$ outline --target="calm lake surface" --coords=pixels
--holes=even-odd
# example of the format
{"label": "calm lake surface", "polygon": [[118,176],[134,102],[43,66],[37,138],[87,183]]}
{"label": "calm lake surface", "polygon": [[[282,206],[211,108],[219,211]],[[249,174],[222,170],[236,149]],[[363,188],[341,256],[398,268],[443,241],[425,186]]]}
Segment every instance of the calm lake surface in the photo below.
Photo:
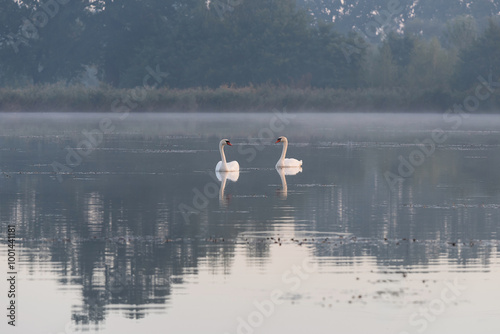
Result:
{"label": "calm lake surface", "polygon": [[[140,332],[163,333],[499,333],[500,327],[500,116],[423,114],[290,114],[278,112],[261,114],[0,114],[0,238],[2,333],[136,333]],[[16,328],[7,325],[8,258],[7,225],[16,225]],[[274,167],[283,146],[273,143],[284,134],[290,142],[286,156],[303,160],[303,169],[279,173]],[[241,166],[238,174],[215,175],[214,168],[220,159],[218,144],[221,138],[229,138],[233,146],[224,148],[228,161],[237,160]]]}

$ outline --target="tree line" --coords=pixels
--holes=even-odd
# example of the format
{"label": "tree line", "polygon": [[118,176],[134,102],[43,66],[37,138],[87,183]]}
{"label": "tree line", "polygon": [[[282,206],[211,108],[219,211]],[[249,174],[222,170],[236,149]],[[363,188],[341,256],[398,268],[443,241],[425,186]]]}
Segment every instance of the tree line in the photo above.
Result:
{"label": "tree line", "polygon": [[[77,84],[90,86],[105,85],[122,88],[141,86],[148,67],[160,69],[163,74],[160,86],[179,89],[198,87],[281,85],[296,88],[383,89],[404,88],[410,90],[423,89],[436,92],[455,90],[464,91],[476,85],[478,76],[498,78],[500,74],[500,29],[497,5],[487,1],[476,1],[471,12],[471,6],[451,6],[450,1],[424,1],[413,15],[409,1],[359,1],[326,11],[322,0],[142,0],[21,0],[0,0],[0,87],[15,87],[50,83]],[[430,17],[428,12],[439,12],[439,8],[453,17]],[[445,3],[453,9],[446,11]],[[435,20],[441,20],[438,29]]]}

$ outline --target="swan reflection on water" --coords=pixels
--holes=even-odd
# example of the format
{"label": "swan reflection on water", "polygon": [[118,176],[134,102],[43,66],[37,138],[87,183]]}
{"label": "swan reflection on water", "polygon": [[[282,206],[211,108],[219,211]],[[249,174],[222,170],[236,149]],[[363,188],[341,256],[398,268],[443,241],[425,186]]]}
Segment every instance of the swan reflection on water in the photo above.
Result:
{"label": "swan reflection on water", "polygon": [[221,183],[219,193],[219,202],[220,206],[227,206],[228,202],[229,202],[229,198],[224,195],[225,188],[227,179],[228,179],[233,182],[237,182],[237,181],[239,177],[239,169],[238,171],[224,172],[220,171],[216,171],[216,175],[217,179],[222,182]]}
{"label": "swan reflection on water", "polygon": [[289,167],[285,168],[275,167],[276,170],[280,176],[282,185],[281,189],[277,191],[278,196],[283,199],[287,199],[287,186],[286,175],[295,175],[302,171],[302,167]]}

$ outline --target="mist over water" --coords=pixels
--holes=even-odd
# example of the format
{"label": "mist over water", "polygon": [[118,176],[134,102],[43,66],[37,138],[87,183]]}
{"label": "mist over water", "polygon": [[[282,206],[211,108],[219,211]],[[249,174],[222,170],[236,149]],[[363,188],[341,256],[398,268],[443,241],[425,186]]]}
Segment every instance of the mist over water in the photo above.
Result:
{"label": "mist over water", "polygon": [[[488,331],[498,328],[500,200],[500,116],[471,115],[467,118],[446,118],[441,114],[295,114],[277,111],[257,114],[63,114],[0,114],[0,212],[2,238],[8,224],[16,224],[19,254],[19,324],[13,332],[69,333],[73,332],[126,333],[163,328],[176,333],[302,333],[308,329],[317,333],[346,332],[425,333]],[[221,138],[231,139],[232,147],[225,146],[227,161],[238,160],[241,169],[235,181],[227,176],[223,188],[213,169],[220,159],[218,144]],[[287,157],[303,160],[302,172],[281,174],[274,168],[283,147],[275,139],[284,135],[289,139]],[[4,264],[6,244],[2,241],[0,255]]]}

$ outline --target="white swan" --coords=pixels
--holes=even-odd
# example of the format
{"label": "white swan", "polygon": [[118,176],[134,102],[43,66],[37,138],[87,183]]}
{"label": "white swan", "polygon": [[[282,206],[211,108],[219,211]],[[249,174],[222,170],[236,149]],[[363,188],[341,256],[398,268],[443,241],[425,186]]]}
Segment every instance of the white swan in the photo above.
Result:
{"label": "white swan", "polygon": [[276,143],[283,142],[283,148],[282,153],[280,158],[276,164],[276,168],[300,167],[302,166],[302,160],[299,161],[299,160],[291,158],[285,158],[286,153],[288,145],[288,141],[286,137],[282,136],[277,139]]}
{"label": "white swan", "polygon": [[219,144],[219,150],[221,155],[221,159],[222,160],[217,163],[215,171],[218,172],[228,172],[239,171],[239,165],[237,161],[232,161],[228,163],[227,164],[226,160],[223,147],[226,145],[232,146],[229,140],[227,139],[222,139]]}

